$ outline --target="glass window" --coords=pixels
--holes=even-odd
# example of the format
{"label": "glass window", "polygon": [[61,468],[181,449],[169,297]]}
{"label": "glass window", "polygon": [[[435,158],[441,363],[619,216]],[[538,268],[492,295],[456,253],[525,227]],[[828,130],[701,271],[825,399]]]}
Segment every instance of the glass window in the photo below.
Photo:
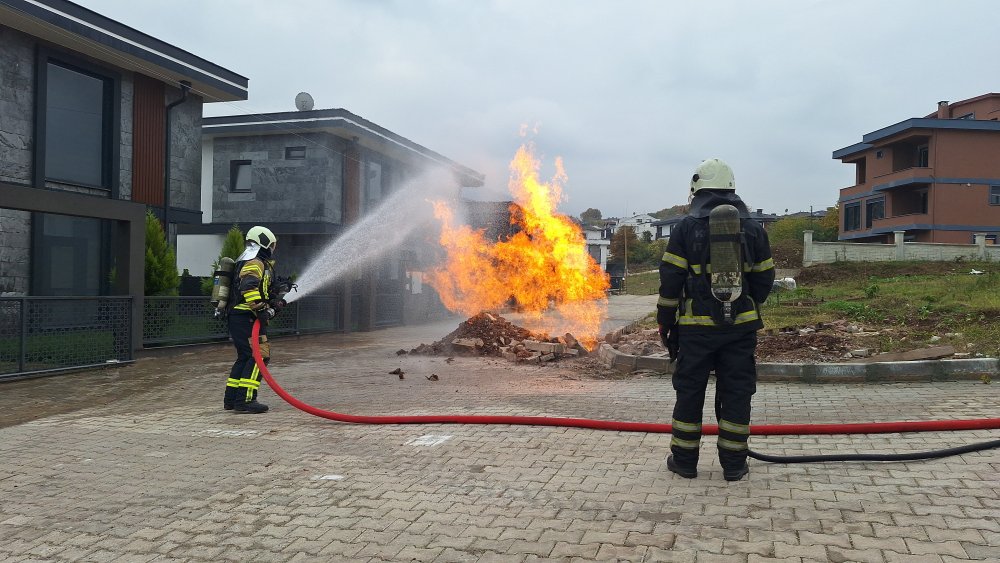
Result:
{"label": "glass window", "polygon": [[236,160],[231,161],[230,192],[247,192],[251,191],[251,161],[247,160]]}
{"label": "glass window", "polygon": [[285,159],[289,160],[296,159],[304,159],[306,156],[306,147],[302,146],[296,147],[286,147],[285,152]]}
{"label": "glass window", "polygon": [[365,210],[371,210],[382,198],[382,167],[381,163],[369,161],[366,166],[367,171],[366,175],[365,194]]}
{"label": "glass window", "polygon": [[884,219],[884,198],[878,198],[866,202],[866,224],[867,228],[871,228],[875,220]]}
{"label": "glass window", "polygon": [[916,167],[929,167],[929,145],[921,145],[917,147]]}
{"label": "glass window", "polygon": [[34,215],[35,224],[35,246],[37,250],[33,259],[33,281],[35,294],[46,296],[77,296],[101,294],[104,282],[107,278],[104,260],[105,248],[102,231],[104,220],[43,213],[38,213]]}
{"label": "glass window", "polygon": [[990,187],[989,201],[990,205],[1000,205],[1000,186],[996,185]]}
{"label": "glass window", "polygon": [[844,210],[844,231],[858,230],[861,228],[860,203],[854,203],[852,204],[845,205]]}
{"label": "glass window", "polygon": [[110,159],[109,144],[112,115],[108,108],[112,92],[111,79],[82,72],[49,62],[46,68],[44,167],[45,179],[94,187],[108,188]]}

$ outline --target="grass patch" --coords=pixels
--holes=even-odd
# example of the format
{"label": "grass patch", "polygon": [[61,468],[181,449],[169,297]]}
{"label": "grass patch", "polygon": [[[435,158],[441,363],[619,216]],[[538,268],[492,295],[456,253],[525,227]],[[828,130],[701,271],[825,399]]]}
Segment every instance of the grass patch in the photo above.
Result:
{"label": "grass patch", "polygon": [[[941,343],[951,344],[960,352],[972,352],[992,356],[1000,356],[1000,263],[960,262],[884,262],[866,263],[846,262],[818,265],[803,269],[796,278],[798,288],[794,291],[774,291],[762,308],[766,329],[807,326],[844,319],[870,331],[885,331],[878,338],[885,352],[924,346],[932,336],[944,336],[948,333],[962,335],[945,338]],[[648,295],[658,293],[658,272],[645,272],[628,277],[627,294]],[[970,274],[973,269],[985,273],[978,275]]]}

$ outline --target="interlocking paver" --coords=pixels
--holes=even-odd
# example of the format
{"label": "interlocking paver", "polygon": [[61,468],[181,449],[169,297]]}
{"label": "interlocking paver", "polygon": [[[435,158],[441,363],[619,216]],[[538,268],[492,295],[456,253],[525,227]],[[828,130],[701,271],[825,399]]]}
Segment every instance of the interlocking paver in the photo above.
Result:
{"label": "interlocking paver", "polygon": [[[712,437],[704,438],[699,479],[684,480],[665,471],[670,436],[550,427],[447,425],[361,425],[330,422],[300,413],[262,390],[273,411],[253,418],[224,413],[217,404],[232,350],[222,346],[185,351],[183,356],[141,360],[120,374],[138,377],[147,372],[175,379],[171,393],[156,395],[157,409],[149,410],[150,395],[126,395],[69,413],[19,418],[32,421],[0,427],[0,560],[167,561],[171,560],[354,561],[729,561],[906,561],[989,560],[1000,547],[996,477],[1000,455],[996,450],[916,463],[752,465],[749,479],[735,484],[723,482]],[[454,321],[427,328],[403,327],[365,335],[327,335],[276,341],[273,368],[279,381],[305,402],[351,414],[514,414],[669,422],[674,394],[666,377],[583,378],[566,363],[536,366],[481,359],[395,356],[395,350],[434,340],[453,329]],[[757,423],[849,422],[993,417],[999,388],[972,382],[817,385],[760,383],[753,414]],[[945,435],[795,436],[753,437],[752,448],[768,453],[914,451],[993,439],[993,431],[967,431]],[[0,411],[19,408],[13,394],[52,387],[54,399],[64,400],[66,382],[101,377],[101,372],[2,385]],[[416,445],[427,435],[450,437],[435,445]],[[405,381],[387,373],[397,366],[408,372]],[[441,378],[433,383],[420,376],[434,372]],[[714,422],[710,403],[704,420]]]}

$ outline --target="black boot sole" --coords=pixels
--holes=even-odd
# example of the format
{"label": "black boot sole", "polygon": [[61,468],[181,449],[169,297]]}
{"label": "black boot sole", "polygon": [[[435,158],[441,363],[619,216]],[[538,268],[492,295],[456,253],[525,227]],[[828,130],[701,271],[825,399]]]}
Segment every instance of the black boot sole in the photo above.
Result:
{"label": "black boot sole", "polygon": [[745,466],[737,470],[727,471],[729,470],[724,470],[723,473],[724,479],[731,482],[734,481],[739,481],[749,473],[749,468],[746,464]]}
{"label": "black boot sole", "polygon": [[686,479],[693,479],[697,477],[697,470],[683,469],[675,463],[672,455],[668,457],[666,462],[668,470]]}

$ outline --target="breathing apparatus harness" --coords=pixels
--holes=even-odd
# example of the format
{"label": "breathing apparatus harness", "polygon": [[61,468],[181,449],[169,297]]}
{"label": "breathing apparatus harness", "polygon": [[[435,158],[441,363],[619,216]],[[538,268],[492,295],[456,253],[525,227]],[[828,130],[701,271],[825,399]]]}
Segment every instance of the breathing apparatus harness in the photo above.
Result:
{"label": "breathing apparatus harness", "polygon": [[[238,290],[239,272],[246,262],[257,257],[264,248],[252,241],[236,261],[228,257],[224,257],[220,260],[218,269],[214,272],[213,287],[211,302],[214,307],[213,316],[218,319],[225,319],[235,304],[236,299],[230,299],[230,295],[234,290]],[[270,272],[272,279],[268,289],[268,299],[265,306],[267,318],[272,318],[288,304],[284,297],[291,291],[297,291],[297,286],[291,276],[285,277],[275,275],[271,261],[264,257],[262,261],[266,272]]]}

